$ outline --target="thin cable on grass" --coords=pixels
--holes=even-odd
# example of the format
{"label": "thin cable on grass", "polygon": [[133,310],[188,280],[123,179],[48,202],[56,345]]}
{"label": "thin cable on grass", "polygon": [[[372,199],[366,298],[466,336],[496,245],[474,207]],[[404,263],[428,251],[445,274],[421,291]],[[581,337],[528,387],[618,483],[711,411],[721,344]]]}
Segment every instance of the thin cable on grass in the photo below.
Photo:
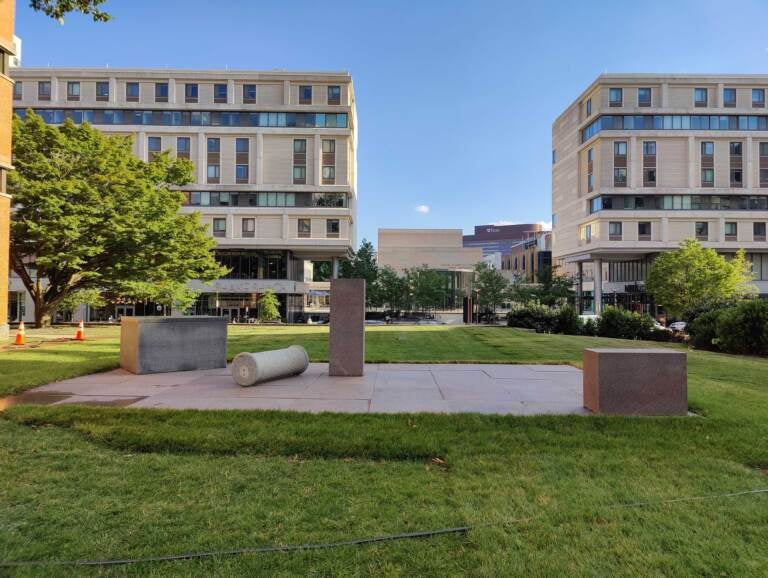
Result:
{"label": "thin cable on grass", "polygon": [[[519,523],[534,520],[535,516],[526,518],[512,519],[475,525],[379,536],[326,543],[299,544],[280,546],[253,547],[225,550],[218,550],[146,557],[96,560],[46,560],[2,561],[0,567],[47,566],[112,566],[142,563],[175,561],[225,556],[332,549],[351,546],[360,546],[377,543],[413,539],[422,539],[448,535],[466,534],[472,530],[514,523]],[[749,490],[701,496],[685,497],[660,500],[608,505],[607,508],[630,508],[733,497],[768,493],[768,488]]]}

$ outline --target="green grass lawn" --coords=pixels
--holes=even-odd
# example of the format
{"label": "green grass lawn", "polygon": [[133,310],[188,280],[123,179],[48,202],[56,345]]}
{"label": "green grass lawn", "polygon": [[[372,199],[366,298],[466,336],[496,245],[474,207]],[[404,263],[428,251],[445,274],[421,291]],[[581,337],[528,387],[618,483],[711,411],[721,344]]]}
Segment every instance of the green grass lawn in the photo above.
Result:
{"label": "green grass lawn", "polygon": [[[768,493],[671,503],[660,500],[768,488],[768,360],[691,351],[689,358],[689,401],[701,418],[511,417],[469,415],[313,415],[272,412],[166,411],[81,407],[23,406],[6,411],[0,423],[0,558],[5,560],[134,557],[202,550],[329,541],[468,525],[477,526],[470,533],[331,550],[252,555],[96,569],[39,568],[13,569],[19,575],[206,575],[564,576],[768,576]],[[505,328],[373,327],[367,331],[367,358],[371,361],[455,361],[579,363],[583,347],[628,344],[615,340],[533,334]],[[0,352],[0,387],[7,391],[29,387],[48,375],[65,376],[117,364],[117,333],[82,343],[47,344],[37,349]],[[302,343],[315,361],[327,358],[327,328],[232,328],[229,354]],[[641,501],[653,502],[639,507],[616,507]]]}

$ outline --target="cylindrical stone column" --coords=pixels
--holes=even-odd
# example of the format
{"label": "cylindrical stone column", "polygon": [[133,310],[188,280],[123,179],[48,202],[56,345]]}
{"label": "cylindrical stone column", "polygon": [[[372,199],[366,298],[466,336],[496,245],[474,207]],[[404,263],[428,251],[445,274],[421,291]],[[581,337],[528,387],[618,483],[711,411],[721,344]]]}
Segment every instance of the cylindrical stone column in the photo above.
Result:
{"label": "cylindrical stone column", "polygon": [[232,375],[235,382],[242,386],[252,386],[270,380],[301,374],[306,370],[309,364],[309,358],[305,349],[300,346],[294,345],[287,348],[256,353],[241,353],[235,356],[232,365]]}

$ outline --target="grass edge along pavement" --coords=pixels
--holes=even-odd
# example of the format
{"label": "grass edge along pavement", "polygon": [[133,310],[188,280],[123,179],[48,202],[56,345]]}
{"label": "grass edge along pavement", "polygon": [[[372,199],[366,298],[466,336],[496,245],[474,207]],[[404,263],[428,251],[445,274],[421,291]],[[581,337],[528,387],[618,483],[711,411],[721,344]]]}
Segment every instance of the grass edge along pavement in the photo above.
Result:
{"label": "grass edge along pavement", "polygon": [[[605,506],[754,490],[768,485],[760,470],[768,467],[768,384],[765,379],[768,360],[691,351],[689,388],[691,403],[704,418],[627,418],[566,416],[392,415],[306,414],[254,411],[181,411],[73,406],[18,406],[4,413],[0,423],[0,525],[8,530],[0,538],[5,560],[137,557],[251,546],[316,543],[458,526],[477,527],[463,536],[395,542],[321,552],[299,551],[287,555],[245,556],[101,570],[110,574],[306,574],[309,570],[322,574],[512,575],[594,574],[761,575],[768,573],[768,536],[764,531],[768,502],[765,493],[741,498],[651,505],[626,511]],[[524,361],[557,354],[566,360],[577,358],[582,348],[616,341],[532,334],[501,328],[469,328],[454,334],[475,341],[475,355]],[[431,342],[417,332],[405,332],[395,342],[391,333],[373,349]],[[250,344],[266,347],[276,341],[262,336]],[[453,330],[433,334],[452,341]],[[456,350],[457,342],[441,344]]]}

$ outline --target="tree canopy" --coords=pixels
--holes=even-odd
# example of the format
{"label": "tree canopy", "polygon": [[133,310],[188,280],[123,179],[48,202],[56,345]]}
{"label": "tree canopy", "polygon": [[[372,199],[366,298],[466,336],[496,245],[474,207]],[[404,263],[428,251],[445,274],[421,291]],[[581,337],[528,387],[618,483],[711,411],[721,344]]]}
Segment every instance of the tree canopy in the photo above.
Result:
{"label": "tree canopy", "polygon": [[476,264],[474,271],[474,290],[476,297],[476,302],[482,314],[483,314],[491,320],[495,313],[497,306],[503,302],[508,294],[509,283],[505,277],[496,269],[483,261]]}
{"label": "tree canopy", "polygon": [[267,289],[260,297],[258,303],[258,316],[261,321],[274,321],[280,319],[279,306],[279,301],[275,293],[271,289]]}
{"label": "tree canopy", "polygon": [[15,116],[13,123],[14,157],[15,170],[8,174],[8,190],[13,200],[11,228],[11,264],[35,302],[37,326],[47,324],[60,302],[75,291],[93,288],[116,294],[127,292],[138,282],[168,287],[182,285],[193,278],[211,282],[227,271],[215,261],[213,251],[216,242],[208,235],[197,214],[179,214],[183,196],[169,187],[191,183],[193,167],[188,160],[171,158],[167,152],[158,155],[150,162],[144,162],[132,155],[132,137],[106,136],[87,124],[77,125],[69,120],[59,127],[47,126],[38,115],[28,110],[25,122]]}
{"label": "tree canopy", "polygon": [[351,259],[342,262],[340,268],[340,276],[344,278],[358,278],[365,279],[366,283],[366,306],[376,306],[380,301],[376,293],[377,289],[376,284],[378,273],[378,267],[376,261],[376,252],[371,242],[363,239],[360,246]]}
{"label": "tree canopy", "polygon": [[85,15],[90,15],[94,21],[107,21],[111,19],[110,15],[99,8],[107,0],[30,0],[30,6],[33,10],[41,12],[63,24],[64,16],[72,12],[79,12]]}
{"label": "tree canopy", "polygon": [[699,311],[715,307],[734,300],[755,293],[755,287],[752,281],[751,266],[747,261],[743,250],[737,251],[732,259],[727,259],[710,248],[704,248],[697,240],[689,239],[682,242],[678,249],[660,254],[654,260],[648,275],[646,286],[647,291],[653,295],[656,303],[663,306],[672,315],[688,317]]}

